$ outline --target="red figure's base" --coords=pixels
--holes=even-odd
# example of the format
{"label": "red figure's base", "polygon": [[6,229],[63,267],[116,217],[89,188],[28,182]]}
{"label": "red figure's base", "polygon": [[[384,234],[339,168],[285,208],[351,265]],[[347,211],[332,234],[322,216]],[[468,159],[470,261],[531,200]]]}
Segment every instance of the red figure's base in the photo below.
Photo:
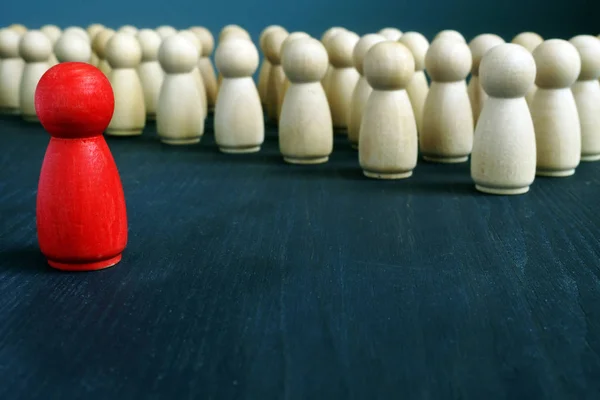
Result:
{"label": "red figure's base", "polygon": [[120,262],[122,258],[122,253],[116,256],[109,259],[95,262],[87,263],[65,263],[56,261],[48,260],[48,264],[52,267],[59,270],[66,271],[94,271],[108,268],[113,266]]}

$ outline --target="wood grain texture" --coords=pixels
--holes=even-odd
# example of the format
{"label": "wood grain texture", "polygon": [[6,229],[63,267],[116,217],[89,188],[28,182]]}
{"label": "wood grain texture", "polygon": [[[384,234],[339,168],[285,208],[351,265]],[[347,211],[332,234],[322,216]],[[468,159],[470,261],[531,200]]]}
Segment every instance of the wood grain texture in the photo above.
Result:
{"label": "wood grain texture", "polygon": [[215,144],[208,119],[206,137],[199,146],[162,147],[152,125],[138,138],[107,138],[123,180],[130,225],[129,243],[120,267],[89,274],[70,274],[51,271],[38,249],[35,234],[35,191],[48,136],[40,127],[13,119],[2,119],[0,141],[0,320],[0,398],[13,400],[54,399],[195,399],[274,398],[299,399],[370,398],[439,399],[594,399],[600,395],[600,214],[598,210],[600,163],[583,163],[572,178],[538,180],[525,196],[489,196],[475,192],[467,163],[450,165],[419,163],[411,180],[386,182],[364,178],[346,138],[337,136],[329,163],[310,167],[287,165],[280,159],[276,131],[269,130],[262,151],[242,158],[223,156]]}

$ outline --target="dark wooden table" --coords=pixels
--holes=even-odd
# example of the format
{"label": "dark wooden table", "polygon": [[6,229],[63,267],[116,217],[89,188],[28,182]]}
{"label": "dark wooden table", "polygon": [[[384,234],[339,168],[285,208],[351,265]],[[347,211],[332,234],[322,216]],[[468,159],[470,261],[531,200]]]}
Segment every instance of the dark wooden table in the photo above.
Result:
{"label": "dark wooden table", "polygon": [[122,264],[97,273],[61,273],[48,268],[37,246],[35,226],[35,197],[40,167],[49,138],[40,125],[3,118],[0,129],[0,399],[320,399],[600,399],[600,163],[582,163],[574,177],[561,179],[538,178],[526,196],[500,197],[476,193],[466,165],[436,165],[420,162],[412,178],[402,181],[376,181],[362,177],[356,154],[342,137],[337,139],[331,162],[318,166],[285,165],[278,152],[276,132],[270,129],[264,148],[259,154],[234,156],[218,153],[210,127],[199,146],[169,147],[158,142],[153,125],[139,138],[108,140],[122,177],[128,209],[129,241]]}

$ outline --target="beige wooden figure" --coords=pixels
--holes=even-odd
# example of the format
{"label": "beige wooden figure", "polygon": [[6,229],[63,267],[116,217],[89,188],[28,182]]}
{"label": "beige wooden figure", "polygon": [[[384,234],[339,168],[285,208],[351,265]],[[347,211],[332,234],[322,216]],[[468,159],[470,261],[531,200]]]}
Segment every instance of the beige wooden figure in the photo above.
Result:
{"label": "beige wooden figure", "polygon": [[[61,37],[62,33],[61,29],[55,25],[44,25],[39,30],[47,36],[51,43],[53,48],[60,37]],[[53,66],[59,63],[53,51],[49,59],[49,64],[51,68]]]}
{"label": "beige wooden figure", "polygon": [[600,83],[598,79],[600,76],[600,40],[593,36],[589,35],[579,35],[571,39],[570,43],[576,47],[581,59],[581,70],[577,80],[572,86],[572,90],[578,110],[579,117],[581,125],[581,161],[595,161],[600,160]]}
{"label": "beige wooden figure", "polygon": [[131,25],[124,25],[120,27],[117,32],[120,33],[125,33],[133,36],[137,36],[138,30],[137,28]]}
{"label": "beige wooden figure", "polygon": [[189,29],[195,33],[200,41],[202,52],[198,63],[198,67],[202,77],[206,93],[208,111],[212,113],[215,107],[217,95],[217,80],[215,71],[210,56],[212,55],[214,48],[214,39],[212,33],[207,28],[201,27],[194,27]]}
{"label": "beige wooden figure", "polygon": [[402,31],[396,28],[391,27],[387,27],[380,30],[378,33],[382,36],[387,40],[394,41],[398,41],[404,33]]}
{"label": "beige wooden figure", "polygon": [[168,25],[161,25],[155,29],[161,38],[163,40],[169,37],[177,34],[177,30],[173,27]]}
{"label": "beige wooden figure", "polygon": [[534,125],[536,141],[537,165],[536,174],[542,176],[562,177],[573,175],[580,162],[581,152],[581,134],[580,123],[577,108],[571,87],[579,75],[581,68],[581,62],[577,49],[567,41],[553,38],[542,43],[533,52],[533,56],[536,63],[537,72],[535,81],[538,88],[529,107]]}
{"label": "beige wooden figure", "polygon": [[[329,41],[337,34],[341,32],[346,31],[346,29],[342,27],[333,27],[325,31],[320,40],[327,50],[329,45]],[[330,78],[333,68],[330,64],[326,73],[322,81],[322,85],[328,98],[329,103],[329,96],[328,91]]]}
{"label": "beige wooden figure", "polygon": [[265,39],[265,55],[271,65],[270,69],[266,95],[267,115],[271,123],[277,123],[279,119],[281,101],[285,76],[281,63],[281,52],[283,43],[288,36],[287,32],[280,30],[274,30],[267,35]]}
{"label": "beige wooden figure", "polygon": [[146,117],[147,121],[154,121],[156,118],[156,111],[161,88],[164,78],[164,73],[158,61],[158,53],[162,40],[158,33],[151,29],[141,29],[136,35],[141,48],[142,56],[141,62],[137,70],[143,90],[145,103]]}
{"label": "beige wooden figure", "polygon": [[[250,34],[243,28],[237,25],[226,25],[222,30],[219,35],[219,45],[227,40],[234,39],[242,39],[252,41]],[[221,73],[218,71],[217,84],[217,92],[219,91],[221,83],[223,78]]]}
{"label": "beige wooden figure", "polygon": [[416,121],[408,95],[405,89],[410,82],[415,70],[415,63],[411,51],[399,42],[384,41],[373,46],[366,55],[364,61],[364,74],[373,89],[366,106],[361,125],[359,145],[359,162],[365,176],[380,179],[398,179],[410,177],[417,163],[418,143]]}
{"label": "beige wooden figure", "polygon": [[24,35],[28,30],[26,26],[22,24],[16,23],[9,26],[8,25],[8,29],[11,29],[18,33],[20,36]]}
{"label": "beige wooden figure", "polygon": [[514,44],[501,44],[489,50],[483,57],[480,64],[479,73],[480,82],[488,97],[481,112],[475,133],[471,163],[471,175],[477,190],[490,194],[513,195],[526,193],[534,181],[536,170],[536,142],[533,122],[525,97],[536,77],[536,65],[531,53],[521,46]]}
{"label": "beige wooden figure", "polygon": [[215,61],[218,69],[223,74],[223,79],[215,109],[214,124],[215,140],[221,151],[225,153],[250,153],[259,151],[264,139],[264,117],[259,94],[252,76],[258,68],[259,60],[258,50],[251,41],[243,39],[231,39],[220,43],[216,50]]}
{"label": "beige wooden figure", "polygon": [[[514,37],[511,42],[511,43],[520,45],[527,49],[531,54],[537,46],[541,44],[544,40],[539,34],[532,32],[522,32]],[[534,83],[527,94],[526,97],[528,104],[531,104],[536,91],[537,87]]]}
{"label": "beige wooden figure", "polygon": [[16,30],[5,28],[0,30],[0,113],[7,115],[18,115],[20,112],[20,85],[25,64],[19,53],[19,44],[22,36]]}
{"label": "beige wooden figure", "polygon": [[359,141],[360,129],[363,114],[366,104],[371,93],[372,89],[364,75],[364,59],[368,51],[376,44],[387,40],[381,34],[366,34],[358,41],[353,51],[353,62],[356,69],[360,76],[352,95],[348,117],[348,137],[352,147],[357,150]]}
{"label": "beige wooden figure", "polygon": [[433,40],[442,39],[449,39],[456,40],[463,43],[467,43],[463,35],[459,32],[455,30],[443,30],[437,33]]}
{"label": "beige wooden figure", "polygon": [[288,43],[284,48],[282,56],[284,72],[291,82],[283,104],[279,126],[279,147],[285,161],[294,164],[317,164],[327,162],[333,149],[333,128],[331,115],[324,90],[320,82],[328,69],[328,56],[326,50],[320,41],[309,37],[303,37]]}
{"label": "beige wooden figure", "polygon": [[78,35],[71,33],[66,33],[61,35],[61,37],[56,42],[54,46],[54,54],[58,62],[80,62],[89,63],[91,59],[92,51],[89,43]]}
{"label": "beige wooden figure", "polygon": [[425,64],[432,81],[425,103],[423,111],[423,125],[419,136],[420,142],[420,149],[424,159],[431,162],[456,163],[467,161],[472,149],[474,127],[471,106],[467,90],[466,79],[471,69],[472,61],[471,53],[466,43],[452,38],[441,38],[433,41],[426,54]]}
{"label": "beige wooden figure", "polygon": [[141,61],[142,55],[141,48],[136,37],[127,33],[115,33],[109,41],[106,47],[106,60],[111,68],[109,78],[114,94],[115,102],[114,113],[105,133],[109,135],[120,136],[132,136],[141,135],[146,123],[146,115],[144,93],[137,71]]}
{"label": "beige wooden figure", "polygon": [[165,77],[160,91],[156,114],[157,133],[163,143],[173,145],[185,145],[199,142],[204,131],[204,115],[202,107],[202,99],[192,71],[197,66],[198,52],[195,46],[183,36],[176,34],[169,36],[163,40],[158,53],[158,60],[165,73]]}
{"label": "beige wooden figure", "polygon": [[[286,38],[282,44],[282,52],[281,50],[282,58],[285,51],[286,46],[287,46],[292,42],[298,39],[310,37],[307,33],[303,32],[294,32],[289,34]],[[286,75],[284,78],[280,99],[281,104],[280,105],[280,110],[283,103],[287,90],[290,85],[290,81]],[[282,67],[283,65],[283,57],[282,59]],[[284,73],[285,76],[285,70]]]}
{"label": "beige wooden figure", "polygon": [[97,67],[99,63],[99,59],[97,55],[94,50],[93,45],[95,38],[99,33],[106,29],[102,24],[94,23],[88,26],[86,30],[90,39],[90,43],[92,48],[92,53],[90,61],[90,65],[91,64]]}
{"label": "beige wooden figure", "polygon": [[115,31],[111,29],[105,29],[96,35],[92,44],[92,49],[98,57],[98,63],[97,67],[108,77],[110,75],[111,69],[110,65],[106,60],[106,48],[107,44],[112,37],[115,33]]}
{"label": "beige wooden figure", "polygon": [[423,111],[429,88],[425,72],[425,59],[429,46],[428,40],[421,34],[417,32],[406,32],[399,40],[399,42],[409,48],[415,60],[415,74],[406,89],[411,101],[417,124],[418,132],[422,130]]}
{"label": "beige wooden figure", "polygon": [[[204,112],[205,118],[208,114],[208,109],[206,89],[205,90],[203,79],[199,67],[197,65],[192,72],[195,78],[198,89],[202,99],[203,105],[202,107]],[[199,56],[198,63],[199,63],[202,53],[202,45],[198,37],[192,31],[188,30],[183,30],[178,33],[189,40],[196,48],[198,52]]]}
{"label": "beige wooden figure", "polygon": [[77,26],[72,26],[65,28],[63,32],[62,33],[63,35],[68,34],[74,34],[85,40],[87,42],[91,44],[91,40],[86,30],[81,27]]}
{"label": "beige wooden figure", "polygon": [[353,93],[360,76],[354,67],[353,56],[353,50],[360,38],[355,33],[348,31],[341,31],[329,40],[327,49],[330,63],[332,68],[328,84],[328,95],[334,130],[335,133],[347,135],[348,123],[348,114]]}
{"label": "beige wooden figure", "polygon": [[[263,60],[262,64],[259,70],[258,87],[259,94],[261,99],[261,103],[264,109],[266,109],[267,105],[266,103],[268,82],[270,73],[271,65],[266,55]],[[287,32],[284,28],[278,25],[272,25],[265,28],[261,33],[259,39],[259,46],[262,53],[264,54],[266,53],[265,40],[267,35],[271,32],[277,30]]]}
{"label": "beige wooden figure", "polygon": [[25,62],[22,78],[20,84],[20,89],[19,96],[21,115],[24,120],[30,122],[39,122],[35,108],[35,91],[38,83],[43,74],[50,68],[48,61],[52,52],[52,46],[50,41],[40,30],[30,30],[22,36],[19,45],[19,53],[21,57]]}
{"label": "beige wooden figure", "polygon": [[493,34],[480,34],[473,39],[469,44],[469,46],[472,56],[471,78],[468,85],[468,92],[471,104],[474,124],[476,124],[484,102],[487,96],[481,87],[479,80],[479,67],[481,59],[487,51],[497,45],[505,43],[505,42],[500,36]]}

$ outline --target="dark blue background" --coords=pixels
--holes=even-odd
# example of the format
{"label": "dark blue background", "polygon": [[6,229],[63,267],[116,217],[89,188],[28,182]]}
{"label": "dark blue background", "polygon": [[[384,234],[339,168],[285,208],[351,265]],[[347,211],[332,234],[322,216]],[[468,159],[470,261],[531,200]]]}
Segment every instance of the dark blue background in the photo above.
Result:
{"label": "dark blue background", "polygon": [[257,39],[260,31],[269,24],[281,24],[291,31],[301,30],[318,37],[328,27],[340,25],[361,34],[372,32],[386,26],[394,26],[404,31],[415,30],[425,34],[430,40],[435,33],[443,29],[456,29],[465,35],[467,39],[484,32],[496,33],[508,40],[521,31],[529,30],[537,32],[546,37],[558,37],[567,38],[577,34],[586,33],[597,35],[600,31],[600,1],[584,0],[561,1],[553,0],[502,0],[496,1],[456,0],[452,1],[436,0],[371,0],[367,1],[347,0],[312,0],[296,1],[264,0],[202,1],[196,0],[174,1],[139,0],[135,1],[107,0],[96,2],[77,0],[55,1],[6,1],[0,14],[0,27],[19,22],[34,28],[51,22],[62,27],[72,25],[86,26],[96,21],[114,28],[127,24],[132,24],[138,27],[156,27],[163,24],[172,25],[180,29],[195,25],[205,26],[216,34],[226,24],[234,23],[242,25]]}

